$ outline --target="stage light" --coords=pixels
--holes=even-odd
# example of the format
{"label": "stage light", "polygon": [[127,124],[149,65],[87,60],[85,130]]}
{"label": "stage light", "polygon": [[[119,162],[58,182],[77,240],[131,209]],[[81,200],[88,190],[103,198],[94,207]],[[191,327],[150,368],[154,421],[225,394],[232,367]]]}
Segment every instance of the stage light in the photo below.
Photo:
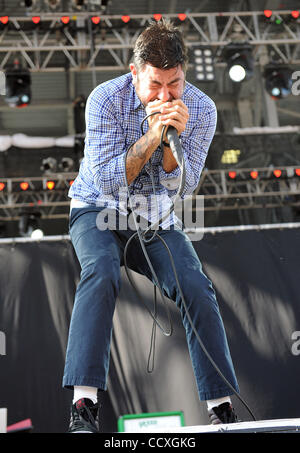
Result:
{"label": "stage light", "polygon": [[61,171],[67,172],[71,172],[74,168],[74,164],[75,166],[74,160],[72,158],[64,157],[61,161],[59,165],[59,167],[63,170]]}
{"label": "stage light", "polygon": [[229,170],[228,175],[230,179],[235,179],[237,175],[238,174],[234,171],[230,171]]}
{"label": "stage light", "polygon": [[295,169],[295,175],[300,176],[300,168],[296,168],[298,169]]}
{"label": "stage light", "polygon": [[295,10],[296,11],[292,11],[291,14],[292,18],[296,20],[299,18],[300,14],[300,12]]}
{"label": "stage light", "polygon": [[241,151],[237,149],[232,149],[228,150],[225,150],[221,158],[221,163],[224,164],[234,164],[238,163],[239,158]]}
{"label": "stage light", "polygon": [[52,10],[57,8],[59,5],[61,1],[62,0],[46,0],[48,5]]}
{"label": "stage light", "polygon": [[162,16],[162,14],[157,13],[153,15],[154,19],[157,21],[161,20]]}
{"label": "stage light", "polygon": [[46,182],[46,188],[49,190],[53,190],[55,187],[55,182],[50,180]]}
{"label": "stage light", "polygon": [[282,171],[280,169],[276,169],[273,171],[273,175],[277,178],[280,178],[282,174]]}
{"label": "stage light", "polygon": [[187,17],[186,14],[182,13],[180,13],[179,12],[178,17],[180,21],[184,21],[186,18]]}
{"label": "stage light", "polygon": [[212,50],[209,48],[195,48],[194,51],[194,64],[196,79],[200,81],[215,81],[214,64]]}
{"label": "stage light", "polygon": [[3,191],[4,190],[6,185],[4,184],[6,183],[0,182],[0,191]]}
{"label": "stage light", "polygon": [[91,19],[91,20],[94,25],[98,25],[100,22],[101,18],[98,16],[93,16]]}
{"label": "stage light", "polygon": [[25,181],[23,182],[21,182],[20,185],[21,190],[25,191],[28,190],[29,186],[29,183]]}
{"label": "stage light", "polygon": [[61,19],[61,23],[62,21],[63,25],[68,25],[70,21],[70,17],[68,16],[62,16]]}
{"label": "stage light", "polygon": [[265,82],[265,86],[266,90],[270,96],[274,99],[279,99],[284,98],[290,95],[291,93],[293,83],[292,76],[292,71],[288,67],[282,66],[272,66],[274,65],[266,67],[264,74]]}
{"label": "stage light", "polygon": [[30,213],[22,214],[19,221],[19,232],[21,236],[26,237],[30,237],[33,239],[41,239],[44,235],[44,234],[40,227],[40,220],[41,214],[37,212],[35,213]]}
{"label": "stage light", "polygon": [[75,8],[82,9],[83,5],[84,7],[86,3],[86,0],[72,0],[72,2]]}
{"label": "stage light", "polygon": [[42,164],[43,165],[39,168],[46,174],[55,173],[57,169],[57,160],[51,157],[43,159]]}
{"label": "stage light", "polygon": [[123,15],[122,18],[121,18],[124,23],[128,23],[130,20],[131,19],[129,15]]}
{"label": "stage light", "polygon": [[32,18],[32,22],[36,25],[40,23],[41,19],[39,16],[33,16]]}
{"label": "stage light", "polygon": [[258,172],[254,170],[250,172],[250,174],[251,178],[255,180],[255,178],[256,180],[258,176]]}
{"label": "stage light", "polygon": [[228,72],[230,79],[234,82],[238,83],[251,78],[253,74],[254,64],[251,46],[247,45],[229,44],[224,50],[224,56],[227,62],[228,68]]}
{"label": "stage light", "polygon": [[6,93],[5,100],[7,104],[11,107],[25,107],[29,105],[31,101],[31,77],[30,73],[26,68],[22,68],[17,60],[16,60],[13,67],[5,69],[6,81]]}
{"label": "stage light", "polygon": [[2,16],[0,17],[0,21],[3,25],[7,25],[9,21],[9,17],[7,16]]}
{"label": "stage light", "polygon": [[264,9],[264,14],[267,19],[270,19],[271,18],[273,13],[272,10],[270,10],[266,9],[265,11]]}

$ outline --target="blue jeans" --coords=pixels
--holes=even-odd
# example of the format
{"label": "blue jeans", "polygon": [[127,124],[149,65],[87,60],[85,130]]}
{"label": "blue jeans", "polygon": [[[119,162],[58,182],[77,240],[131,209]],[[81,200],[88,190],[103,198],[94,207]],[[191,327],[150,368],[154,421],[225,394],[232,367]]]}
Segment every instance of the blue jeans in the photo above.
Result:
{"label": "blue jeans", "polygon": [[[63,382],[63,387],[72,389],[74,385],[92,386],[102,390],[107,390],[107,378],[109,367],[112,323],[116,299],[120,290],[124,248],[127,241],[135,231],[129,230],[101,230],[97,228],[96,219],[102,208],[96,207],[73,208],[70,217],[70,236],[81,267],[81,278],[77,288],[70,326]],[[183,231],[173,227],[168,230],[159,230],[158,234],[164,239],[172,253],[182,291],[192,320],[204,345],[226,378],[238,392],[238,386],[215,293],[211,282],[203,272],[202,266],[190,240]],[[147,246],[147,250],[161,287],[167,296],[174,301],[180,310],[184,327],[200,400],[207,400],[229,395],[233,393],[215,370],[201,348],[188,320],[175,280],[168,253],[160,239],[155,237]],[[152,276],[138,240],[133,240],[129,246],[128,259],[128,267],[152,280]]]}

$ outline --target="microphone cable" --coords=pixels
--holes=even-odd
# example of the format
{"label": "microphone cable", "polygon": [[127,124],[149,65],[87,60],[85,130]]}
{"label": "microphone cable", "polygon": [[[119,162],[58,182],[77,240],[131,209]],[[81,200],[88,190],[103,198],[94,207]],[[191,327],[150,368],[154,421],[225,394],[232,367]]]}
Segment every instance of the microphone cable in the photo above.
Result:
{"label": "microphone cable", "polygon": [[[175,279],[188,320],[197,339],[202,350],[216,371],[225,383],[244,406],[254,421],[256,421],[255,417],[247,403],[227,379],[213,359],[203,343],[191,318],[188,309],[178,277],[172,254],[164,239],[157,233],[159,225],[174,211],[175,200],[182,195],[185,184],[185,164],[181,144],[176,129],[169,126],[170,131],[167,130],[167,134],[170,144],[171,149],[181,171],[181,181],[170,211],[163,215],[159,220],[152,224],[143,232],[138,225],[131,197],[127,178],[126,169],[127,156],[133,144],[127,149],[124,158],[124,169],[128,198],[136,229],[136,232],[130,237],[125,246],[124,251],[124,266],[128,279],[137,295],[140,299],[153,320],[150,351],[148,359],[147,371],[152,373],[154,360],[156,325],[160,329],[163,334],[168,337],[172,335],[173,331],[173,327],[170,312],[158,280],[156,273],[146,250],[146,244],[152,241],[156,237],[161,241],[169,256]],[[134,238],[138,238],[143,252],[153,277],[154,283],[154,306],[153,313],[143,300],[137,287],[130,274],[127,262],[127,255],[129,246]],[[165,305],[169,324],[169,328],[166,330],[157,318],[157,306],[156,287],[158,288],[164,305]],[[156,195],[154,178],[153,178],[151,158],[149,159],[150,167],[150,173],[154,196]],[[141,131],[143,136],[143,124],[150,116],[161,113],[158,111],[148,115],[142,120],[141,127]],[[162,128],[160,146],[163,151],[163,138],[167,125]],[[146,235],[151,230],[155,230],[150,239],[146,239]],[[152,369],[149,368],[151,352],[153,354]]]}

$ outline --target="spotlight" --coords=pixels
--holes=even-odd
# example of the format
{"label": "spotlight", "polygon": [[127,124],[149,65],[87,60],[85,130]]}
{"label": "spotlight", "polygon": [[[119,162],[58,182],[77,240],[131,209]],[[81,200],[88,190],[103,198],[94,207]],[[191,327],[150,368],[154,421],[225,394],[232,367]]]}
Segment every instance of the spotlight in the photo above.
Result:
{"label": "spotlight", "polygon": [[51,181],[47,181],[46,184],[47,191],[48,190],[54,190],[55,186],[55,182],[50,180]]}
{"label": "spotlight", "polygon": [[176,16],[178,16],[179,20],[183,22],[184,20],[185,22],[186,17],[187,17],[185,13],[180,13]]}
{"label": "spotlight", "polygon": [[230,44],[226,46],[224,56],[227,62],[228,68],[228,73],[231,80],[237,83],[241,82],[248,79],[252,77],[253,73],[254,63],[252,55],[252,51],[251,46],[247,45]]}
{"label": "spotlight", "polygon": [[82,7],[86,5],[87,1],[86,3],[86,0],[72,0],[73,7],[80,9],[82,9]]}
{"label": "spotlight", "polygon": [[266,90],[270,96],[274,99],[279,99],[284,98],[290,95],[291,93],[293,83],[292,78],[292,71],[288,67],[284,66],[267,66],[264,73],[265,82],[265,86]]}
{"label": "spotlight", "polygon": [[57,8],[60,3],[60,0],[47,0],[47,3],[48,5],[52,10]]}
{"label": "spotlight", "polygon": [[11,107],[25,107],[29,105],[31,101],[31,79],[30,72],[26,69],[21,67],[17,59],[13,67],[9,68],[9,67],[5,70],[6,80],[6,93],[5,100],[7,104]]}
{"label": "spotlight", "polygon": [[30,213],[22,214],[19,221],[19,232],[21,236],[26,237],[30,237],[33,239],[41,239],[44,235],[44,234],[40,227],[40,220],[41,214],[38,212],[34,213]]}
{"label": "spotlight", "polygon": [[129,22],[131,18],[130,17],[129,15],[123,15],[121,18],[122,20],[125,24]]}
{"label": "spotlight", "polygon": [[203,48],[201,49],[194,49],[194,64],[196,75],[197,80],[202,81],[214,81],[215,77],[214,70],[213,56],[211,48]]}
{"label": "spotlight", "polygon": [[72,158],[64,157],[61,161],[59,165],[62,171],[67,172],[71,172],[74,168],[74,160]]}
{"label": "spotlight", "polygon": [[46,174],[48,174],[55,173],[57,169],[57,160],[51,157],[45,159],[43,159],[42,164],[43,165],[39,168]]}

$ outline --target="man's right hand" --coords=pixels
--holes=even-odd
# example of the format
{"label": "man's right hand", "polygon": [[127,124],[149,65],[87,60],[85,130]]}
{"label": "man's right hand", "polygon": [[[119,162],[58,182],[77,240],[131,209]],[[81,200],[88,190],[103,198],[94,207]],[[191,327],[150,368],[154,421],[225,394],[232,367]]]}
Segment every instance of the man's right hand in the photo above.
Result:
{"label": "man's right hand", "polygon": [[[163,124],[159,118],[161,116],[158,114],[154,115],[153,115],[148,118],[148,122],[149,128],[157,138],[158,139],[158,143],[160,142],[162,129],[164,125]],[[168,101],[167,103],[160,100],[154,100],[156,101],[149,102],[146,107],[146,114],[148,115],[152,113],[159,112],[161,112],[161,108],[164,106],[168,106]]]}

